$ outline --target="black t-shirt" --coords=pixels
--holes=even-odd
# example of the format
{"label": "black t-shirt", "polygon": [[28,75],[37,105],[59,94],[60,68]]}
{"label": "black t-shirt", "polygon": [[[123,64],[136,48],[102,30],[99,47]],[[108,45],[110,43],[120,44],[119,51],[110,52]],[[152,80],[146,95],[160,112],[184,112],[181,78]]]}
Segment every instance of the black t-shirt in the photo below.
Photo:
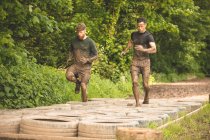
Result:
{"label": "black t-shirt", "polygon": [[76,37],[73,41],[71,45],[70,46],[70,53],[74,54],[73,55],[73,58],[75,62],[76,63],[80,63],[81,56],[82,57],[89,58],[94,56],[97,55],[97,52],[95,43],[91,38],[87,37],[86,39],[82,40],[80,40]]}
{"label": "black t-shirt", "polygon": [[[135,45],[141,45],[145,48],[149,48],[150,47],[149,43],[151,42],[155,42],[153,37],[152,34],[147,31],[143,32],[145,33],[141,33],[137,31],[135,33],[134,31],[131,35],[131,39],[133,43],[133,44],[135,48]],[[133,57],[137,59],[143,60],[144,59],[149,58],[149,54],[147,53],[142,52],[138,51],[134,48],[134,55]]]}

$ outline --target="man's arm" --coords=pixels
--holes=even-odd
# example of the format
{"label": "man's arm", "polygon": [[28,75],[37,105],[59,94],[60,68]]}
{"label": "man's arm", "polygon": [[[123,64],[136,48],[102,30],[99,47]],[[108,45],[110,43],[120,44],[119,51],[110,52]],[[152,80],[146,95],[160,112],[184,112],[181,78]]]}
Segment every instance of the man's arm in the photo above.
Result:
{"label": "man's arm", "polygon": [[155,42],[151,42],[148,44],[152,47],[147,49],[149,50],[147,50],[148,52],[148,53],[152,54],[157,52],[156,46]]}
{"label": "man's arm", "polygon": [[129,49],[133,46],[132,40],[129,40],[127,46],[121,53],[121,55],[125,55]]}
{"label": "man's arm", "polygon": [[98,58],[98,54],[95,54],[95,55],[89,58],[88,61],[89,62],[91,63]]}
{"label": "man's arm", "polygon": [[141,45],[136,45],[135,48],[136,50],[147,53],[152,54],[157,52],[156,46],[155,42],[149,42],[150,48],[143,48],[143,46]]}

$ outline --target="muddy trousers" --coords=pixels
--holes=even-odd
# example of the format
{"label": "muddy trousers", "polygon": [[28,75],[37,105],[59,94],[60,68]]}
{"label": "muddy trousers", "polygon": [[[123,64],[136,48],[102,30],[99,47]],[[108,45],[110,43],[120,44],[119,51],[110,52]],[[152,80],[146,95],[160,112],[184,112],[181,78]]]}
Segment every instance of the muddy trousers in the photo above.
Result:
{"label": "muddy trousers", "polygon": [[149,102],[149,89],[150,91],[149,84],[149,78],[150,70],[150,66],[151,65],[142,67],[140,66],[136,66],[132,65],[131,68],[132,85],[133,92],[136,102],[136,106],[140,106],[139,99],[139,95],[140,93],[139,88],[139,84],[138,79],[139,81],[139,76],[140,72],[142,74],[142,78],[144,91],[145,95],[144,93],[144,99],[143,104],[148,104]]}
{"label": "muddy trousers", "polygon": [[77,84],[79,84],[77,83],[81,84],[81,88],[82,92],[81,97],[83,102],[87,102],[87,87],[90,77],[91,71],[88,66],[88,68],[87,68],[84,66],[79,66],[75,64],[71,66],[67,69],[66,74],[67,81],[68,79],[71,82],[73,82]]}

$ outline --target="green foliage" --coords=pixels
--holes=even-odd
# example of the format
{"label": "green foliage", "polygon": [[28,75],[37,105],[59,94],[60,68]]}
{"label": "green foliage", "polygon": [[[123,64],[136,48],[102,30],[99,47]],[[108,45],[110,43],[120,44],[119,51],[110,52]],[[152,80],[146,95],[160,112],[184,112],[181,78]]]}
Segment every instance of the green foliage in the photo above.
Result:
{"label": "green foliage", "polygon": [[[2,64],[0,66],[1,73],[0,74],[0,86],[1,106],[8,108],[19,108],[32,107],[44,105],[48,105],[58,103],[64,103],[70,100],[80,100],[80,96],[74,96],[73,91],[73,86],[66,80],[64,72],[60,72],[54,68],[43,66],[38,65],[32,62],[27,61],[26,57],[27,55],[23,57],[19,57],[15,58],[10,57],[4,60],[5,64],[10,63],[10,66]],[[16,55],[17,51],[16,49],[11,55]],[[2,50],[8,50],[8,48],[3,48],[2,46]],[[6,51],[2,51],[0,52],[6,53]],[[11,54],[11,49],[10,52]]]}
{"label": "green foliage", "polygon": [[[199,10],[199,24],[196,26],[199,26],[202,30],[197,33],[197,35],[202,37],[204,42],[206,43],[206,48],[203,48],[202,51],[201,56],[199,60],[199,64],[201,65],[202,69],[202,71],[206,74],[210,75],[210,64],[208,62],[210,59],[210,37],[209,32],[210,26],[210,11],[209,7],[210,5],[210,1],[206,0],[203,0],[202,2],[198,0],[194,0],[195,4],[200,7]],[[203,25],[207,25],[208,26],[203,26]]]}
{"label": "green foliage", "polygon": [[36,64],[32,63],[28,63],[26,64],[22,64],[22,65],[6,67],[2,65],[0,67],[1,72],[0,77],[1,88],[0,93],[1,99],[1,105],[5,107],[6,108],[21,108],[39,106],[44,105],[48,105],[58,103],[63,103],[69,100],[74,99],[79,99],[78,97],[74,97],[71,93],[73,93],[73,88],[67,81],[64,73],[62,74],[55,69],[53,68],[40,66]]}
{"label": "green foliage", "polygon": [[[208,75],[210,71],[210,64],[208,63],[210,58],[210,36],[209,32],[210,28],[210,2],[207,0],[202,1],[196,0],[159,0],[153,1],[149,0],[108,0],[79,0],[75,1],[71,0],[48,0],[42,1],[34,0],[30,1],[26,0],[16,0],[12,1],[0,0],[0,67],[1,71],[0,78],[0,93],[2,104],[6,107],[10,107],[17,108],[44,105],[55,103],[64,102],[68,100],[80,100],[79,95],[65,94],[73,92],[73,86],[66,81],[63,74],[62,75],[54,69],[40,66],[45,65],[61,68],[67,67],[66,63],[69,45],[75,36],[75,25],[79,22],[86,22],[88,35],[96,42],[99,55],[99,59],[94,63],[92,71],[98,83],[92,80],[89,90],[90,97],[125,97],[131,93],[131,81],[126,74],[124,82],[121,80],[125,73],[129,73],[129,69],[132,56],[132,49],[126,56],[122,57],[120,53],[126,46],[132,32],[136,30],[136,18],[143,16],[148,20],[148,29],[154,36],[157,45],[158,53],[151,55],[152,63],[152,69],[154,73],[152,77],[153,81],[175,81],[187,78],[184,73],[190,73],[195,74],[203,72]],[[103,84],[99,82],[103,80]]]}
{"label": "green foliage", "polygon": [[71,0],[65,1],[67,0],[47,1],[29,1],[15,0],[14,2],[10,2],[5,0],[2,0],[0,3],[1,4],[0,9],[2,11],[0,17],[0,25],[2,33],[9,32],[10,35],[15,42],[17,44],[21,43],[24,48],[29,52],[31,57],[32,56],[36,58],[38,63],[43,64],[52,65],[50,66],[55,66],[59,65],[60,61],[66,58],[66,54],[68,47],[71,34],[60,34],[64,31],[66,32],[70,30],[72,33],[72,28],[68,22],[69,16],[72,12],[72,4]]}
{"label": "green foliage", "polygon": [[7,34],[2,34],[0,37],[1,42],[0,47],[0,72],[1,70],[0,77],[0,100],[1,104],[0,107],[9,108],[21,108],[39,106],[43,105],[47,105],[55,103],[62,103],[72,99],[78,99],[78,97],[72,96],[72,89],[66,79],[64,73],[57,72],[55,68],[46,67],[35,64],[36,60],[27,56],[28,52],[24,49],[21,43],[16,44],[9,34],[10,32]]}
{"label": "green foliage", "polygon": [[[0,79],[1,86],[0,97],[1,105],[5,108],[22,108],[39,106],[48,105],[59,103],[64,103],[70,100],[80,100],[80,94],[74,94],[74,87],[75,87],[74,83],[70,83],[66,80],[64,70],[60,71],[50,67],[44,67],[33,63],[29,63],[26,65],[20,65],[15,67],[13,66],[8,68],[1,65],[0,70],[1,70]],[[107,79],[104,79],[97,75],[92,75],[92,79],[89,84],[88,93],[89,98],[123,98],[127,97],[132,94],[131,83],[130,79],[124,79],[115,83]]]}
{"label": "green foliage", "polygon": [[148,128],[154,129],[158,127],[158,124],[155,122],[150,122],[147,127]]}
{"label": "green foliage", "polygon": [[148,29],[154,35],[158,49],[158,53],[152,56],[152,68],[155,72],[170,73],[191,73],[203,71],[208,74],[209,66],[207,62],[208,58],[209,44],[208,38],[209,34],[210,13],[208,8],[209,2],[206,0],[204,4],[197,0],[169,0],[147,1],[113,0],[109,1],[103,0],[83,0],[74,1],[70,0],[42,1],[27,1],[17,0],[13,2],[2,0],[0,3],[0,20],[1,34],[9,34],[14,43],[19,44],[29,52],[28,55],[36,58],[37,63],[57,67],[66,67],[66,63],[69,45],[75,34],[74,27],[79,22],[86,22],[88,34],[96,42],[99,52],[99,60],[95,65],[94,72],[115,82],[119,80],[121,74],[128,71],[132,55],[132,51],[124,57],[119,56],[124,47],[125,48],[130,36],[131,32],[135,31],[136,25],[136,18],[143,16],[148,19]]}
{"label": "green foliage", "polygon": [[[184,130],[180,125],[176,124],[174,124],[172,129],[171,127],[170,130],[165,129],[163,132],[164,133],[164,137],[165,139],[169,139],[171,136],[171,132],[176,132],[177,134],[178,135],[184,131]],[[173,137],[172,137],[173,139],[175,138]],[[185,129],[185,131],[186,131],[186,130]]]}

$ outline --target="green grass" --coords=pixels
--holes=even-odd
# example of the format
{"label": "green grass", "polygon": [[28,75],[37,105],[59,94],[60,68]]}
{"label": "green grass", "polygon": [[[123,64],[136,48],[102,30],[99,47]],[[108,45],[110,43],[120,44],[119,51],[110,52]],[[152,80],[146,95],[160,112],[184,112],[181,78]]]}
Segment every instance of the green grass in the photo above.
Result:
{"label": "green grass", "polygon": [[201,110],[197,113],[185,118],[178,123],[175,123],[170,125],[162,130],[164,135],[164,140],[206,140],[210,139],[210,105],[207,105],[206,107]]}
{"label": "green grass", "polygon": [[185,73],[181,74],[173,73],[168,74],[160,73],[153,73],[152,75],[154,78],[156,83],[157,82],[176,82],[185,80],[189,80],[195,78],[204,78],[205,75],[202,73]]}
{"label": "green grass", "polygon": [[132,85],[131,80],[128,79],[124,81],[122,80],[117,81],[119,82],[114,83],[108,79],[101,78],[99,75],[93,74],[91,76],[90,82],[88,86],[88,97],[91,98],[124,98],[130,96],[128,95],[132,95]]}
{"label": "green grass", "polygon": [[158,124],[155,122],[150,122],[147,127],[148,128],[154,129],[158,127]]}

